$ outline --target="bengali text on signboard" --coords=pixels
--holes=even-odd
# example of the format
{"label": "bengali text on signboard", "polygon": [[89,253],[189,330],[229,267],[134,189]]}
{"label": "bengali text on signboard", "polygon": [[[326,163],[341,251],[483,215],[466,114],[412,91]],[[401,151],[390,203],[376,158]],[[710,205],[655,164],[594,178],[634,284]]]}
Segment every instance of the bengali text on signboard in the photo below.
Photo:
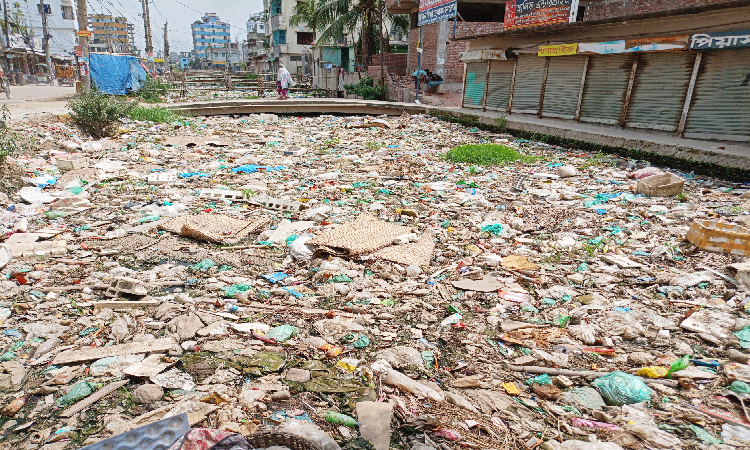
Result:
{"label": "bengali text on signboard", "polygon": [[745,48],[750,47],[750,29],[745,31],[723,32],[695,34],[690,37],[690,49],[695,50],[715,50],[737,48]]}
{"label": "bengali text on signboard", "polygon": [[457,0],[420,0],[419,7],[418,22],[418,26],[423,26],[429,24],[456,17],[457,9]]}
{"label": "bengali text on signboard", "polygon": [[576,43],[568,44],[545,46],[540,46],[538,49],[538,57],[556,56],[560,56],[573,55],[577,54],[578,46],[577,42]]}
{"label": "bengali text on signboard", "polygon": [[579,0],[513,0],[506,3],[504,26],[506,30],[531,27],[560,23],[575,22]]}

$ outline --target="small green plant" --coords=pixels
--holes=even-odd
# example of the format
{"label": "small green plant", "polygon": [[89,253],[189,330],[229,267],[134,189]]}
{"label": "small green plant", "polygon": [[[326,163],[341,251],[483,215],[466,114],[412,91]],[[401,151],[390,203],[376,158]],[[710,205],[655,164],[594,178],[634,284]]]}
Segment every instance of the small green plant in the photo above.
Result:
{"label": "small green plant", "polygon": [[254,94],[247,94],[243,96],[243,99],[256,99],[261,98]]}
{"label": "small green plant", "polygon": [[681,193],[677,195],[676,198],[679,202],[685,202],[688,198],[686,194],[685,193]]}
{"label": "small green plant", "polygon": [[249,75],[245,75],[244,78],[251,81],[257,80],[259,77],[259,75],[255,74],[247,74]]}
{"label": "small green plant", "polygon": [[172,84],[165,80],[161,79],[155,79],[147,75],[146,81],[142,87],[137,93],[138,96],[146,102],[153,103],[161,101],[161,97],[166,96],[169,90],[173,88]]}
{"label": "small green plant", "polygon": [[131,110],[136,107],[136,102],[129,102],[121,97],[111,96],[105,95],[97,91],[92,90],[68,101],[67,108],[71,111],[70,116],[74,123],[83,131],[96,139],[103,137],[112,135],[117,129],[118,125],[120,119],[128,115]]}
{"label": "small green plant", "polygon": [[160,106],[149,107],[137,106],[129,110],[129,117],[134,120],[154,122],[155,123],[170,123],[180,119],[182,115],[164,107]]}
{"label": "small green plant", "polygon": [[357,84],[353,84],[345,85],[344,88],[347,93],[359,96],[366,100],[379,100],[383,98],[387,99],[387,93],[388,91],[387,86],[380,86],[382,85],[375,86],[372,78],[366,77],[361,79]]}
{"label": "small green plant", "polygon": [[481,166],[504,165],[519,161],[525,163],[535,162],[537,158],[532,156],[523,154],[516,150],[499,144],[468,144],[455,147],[448,151],[445,157],[450,161],[456,163],[467,163]]}
{"label": "small green plant", "polygon": [[382,147],[383,145],[382,143],[374,142],[366,142],[365,144],[365,148],[368,150],[376,150]]}
{"label": "small green plant", "polygon": [[0,110],[0,165],[4,163],[6,158],[13,155],[18,149],[18,145],[16,139],[16,134],[10,129],[9,124],[11,116],[6,104],[3,104]]}
{"label": "small green plant", "polygon": [[501,115],[501,116],[495,119],[499,128],[500,128],[501,132],[505,133],[507,123],[507,119],[506,115]]}

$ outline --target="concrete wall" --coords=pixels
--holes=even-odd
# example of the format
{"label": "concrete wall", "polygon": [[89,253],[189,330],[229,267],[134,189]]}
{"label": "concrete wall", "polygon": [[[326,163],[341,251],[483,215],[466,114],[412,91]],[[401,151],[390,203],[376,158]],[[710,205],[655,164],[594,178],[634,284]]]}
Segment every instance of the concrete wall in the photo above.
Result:
{"label": "concrete wall", "polygon": [[689,7],[706,5],[726,2],[726,0],[681,0],[677,1],[671,0],[604,0],[606,1],[592,3],[586,8],[584,16],[584,21],[618,17],[624,17],[635,14],[657,12]]}
{"label": "concrete wall", "polygon": [[[447,44],[445,48],[444,79],[447,83],[462,82],[463,74],[463,64],[459,59],[459,54],[467,49],[467,42],[453,40],[453,21],[448,21],[446,29],[447,33]],[[422,40],[423,50],[421,67],[435,70],[438,64],[438,36],[440,32],[440,23],[434,23],[422,27]],[[484,34],[501,31],[503,27],[503,22],[467,22],[459,21],[456,25],[456,38],[478,34]],[[412,73],[417,68],[417,45],[419,34],[419,29],[414,29],[409,31],[409,51],[407,59],[407,72]]]}

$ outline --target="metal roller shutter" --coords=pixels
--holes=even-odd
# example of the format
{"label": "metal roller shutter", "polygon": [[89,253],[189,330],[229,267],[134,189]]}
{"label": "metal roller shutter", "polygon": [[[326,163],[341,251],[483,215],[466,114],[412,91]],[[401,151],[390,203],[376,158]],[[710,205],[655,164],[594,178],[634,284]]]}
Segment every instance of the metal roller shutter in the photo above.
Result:
{"label": "metal roller shutter", "polygon": [[543,107],[543,116],[570,119],[574,119],[578,103],[580,88],[586,57],[582,56],[566,56],[564,57],[551,57],[549,65]]}
{"label": "metal roller shutter", "polygon": [[467,63],[466,76],[464,87],[463,107],[468,108],[483,108],[484,96],[487,72],[487,61],[482,62],[477,62]]}
{"label": "metal roller shutter", "polygon": [[695,60],[695,54],[688,52],[662,52],[660,53],[644,53],[640,55],[627,115],[626,126],[637,128],[646,128],[667,131],[676,131],[679,124]]}
{"label": "metal roller shutter", "polygon": [[527,113],[536,114],[538,113],[541,96],[541,89],[543,82],[546,65],[546,58],[542,58],[535,55],[520,55],[518,59],[516,71],[516,80],[513,94],[512,113]]}
{"label": "metal roller shutter", "polygon": [[512,82],[513,70],[515,62],[504,60],[494,60],[491,61],[488,85],[486,107],[487,110],[507,111],[510,95],[510,91]]}
{"label": "metal roller shutter", "polygon": [[619,124],[621,119],[632,67],[634,55],[630,54],[615,54],[611,55],[597,55],[590,58],[588,70],[581,107],[581,121],[611,124]]}
{"label": "metal roller shutter", "polygon": [[724,50],[704,53],[701,64],[685,129],[685,137],[746,141],[750,141],[750,48],[740,50]]}

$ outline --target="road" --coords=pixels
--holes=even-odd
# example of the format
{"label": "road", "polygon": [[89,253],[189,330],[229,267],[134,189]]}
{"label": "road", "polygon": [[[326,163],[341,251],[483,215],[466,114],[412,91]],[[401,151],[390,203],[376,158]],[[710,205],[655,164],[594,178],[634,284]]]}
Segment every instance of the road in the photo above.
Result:
{"label": "road", "polygon": [[13,119],[20,119],[31,114],[45,113],[62,114],[66,112],[66,107],[67,99],[75,95],[75,88],[66,86],[53,86],[45,85],[43,86],[29,85],[23,86],[11,86],[10,89],[12,98],[8,99],[3,93],[0,93],[0,104],[7,104]]}

